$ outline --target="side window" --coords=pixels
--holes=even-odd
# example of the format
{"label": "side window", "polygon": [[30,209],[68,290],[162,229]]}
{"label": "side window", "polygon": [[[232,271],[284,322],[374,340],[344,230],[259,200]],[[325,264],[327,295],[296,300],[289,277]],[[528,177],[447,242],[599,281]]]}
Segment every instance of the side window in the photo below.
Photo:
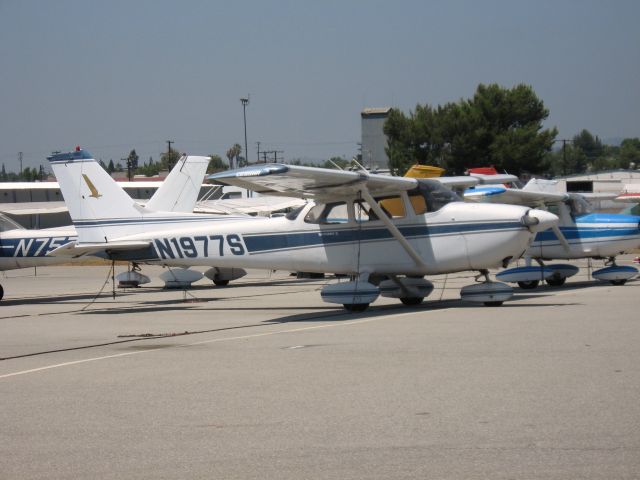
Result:
{"label": "side window", "polygon": [[354,204],[355,222],[361,223],[376,220],[378,219],[377,215],[373,211],[367,201],[361,200],[357,200]]}
{"label": "side window", "polygon": [[420,215],[426,213],[428,210],[426,201],[423,195],[419,193],[414,193],[409,195],[409,199],[415,214]]}
{"label": "side window", "polygon": [[406,214],[404,203],[402,197],[398,196],[394,196],[392,197],[379,198],[375,200],[379,203],[378,204],[387,215],[390,218],[404,218]]}
{"label": "side window", "polygon": [[[378,205],[388,218],[402,218],[406,216],[406,213],[404,203],[400,196],[395,196],[391,197],[383,197],[375,199]],[[356,222],[363,222],[379,220],[378,215],[365,200],[359,200],[354,203],[355,216]]]}
{"label": "side window", "polygon": [[324,211],[325,205],[321,204],[317,204],[312,208],[309,211],[306,215],[304,221],[307,223],[320,223],[320,219],[323,211]]}
{"label": "side window", "polygon": [[309,211],[305,217],[305,223],[330,224],[343,224],[348,222],[348,215],[347,204],[344,202],[335,202],[337,203],[325,204],[319,204],[315,206]]}

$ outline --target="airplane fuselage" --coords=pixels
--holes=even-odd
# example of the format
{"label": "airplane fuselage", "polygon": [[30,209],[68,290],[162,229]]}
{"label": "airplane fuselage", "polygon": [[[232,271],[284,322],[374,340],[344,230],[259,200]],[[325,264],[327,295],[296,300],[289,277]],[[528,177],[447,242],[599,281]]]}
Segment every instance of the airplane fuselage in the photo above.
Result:
{"label": "airplane fuselage", "polygon": [[561,215],[561,223],[559,227],[570,246],[569,251],[564,247],[553,231],[549,230],[537,234],[533,243],[525,254],[533,258],[550,259],[573,259],[589,257],[611,257],[632,249],[640,247],[640,217],[630,215],[593,213],[576,217],[574,220]]}
{"label": "airplane fuselage", "polygon": [[529,209],[521,206],[505,205],[473,205],[453,202],[436,211],[393,220],[394,224],[424,261],[421,267],[410,257],[381,220],[356,222],[351,216],[330,224],[313,223],[308,217],[314,203],[309,204],[296,216],[265,219],[252,217],[233,220],[220,219],[214,222],[198,222],[203,225],[168,224],[164,230],[121,237],[112,241],[151,241],[151,246],[146,252],[146,257],[136,259],[168,265],[213,265],[221,267],[257,268],[349,274],[367,272],[371,273],[421,275],[488,268],[500,265],[511,257],[517,258],[528,248],[533,236],[521,220]]}
{"label": "airplane fuselage", "polygon": [[5,231],[0,234],[0,271],[38,266],[58,264],[69,261],[71,259],[56,257],[47,257],[48,253],[70,242],[75,241],[77,237],[75,229],[71,226],[69,227],[35,230],[20,229]]}

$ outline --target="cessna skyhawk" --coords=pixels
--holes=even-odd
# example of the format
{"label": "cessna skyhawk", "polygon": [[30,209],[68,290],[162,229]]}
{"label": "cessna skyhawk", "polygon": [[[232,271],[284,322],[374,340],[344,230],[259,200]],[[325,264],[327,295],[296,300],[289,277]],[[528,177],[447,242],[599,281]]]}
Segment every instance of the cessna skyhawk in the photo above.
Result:
{"label": "cessna skyhawk", "polygon": [[[472,185],[478,181],[470,177],[434,180],[384,176],[366,173],[274,164],[259,165],[212,175],[208,178],[223,184],[241,186],[258,192],[312,199],[308,203],[285,216],[276,218],[223,217],[155,211],[139,207],[88,154],[49,157],[78,234],[78,240],[54,250],[50,255],[76,256],[101,252],[110,258],[155,262],[167,265],[201,265],[347,274],[351,280],[323,287],[321,295],[325,302],[342,304],[347,310],[362,311],[380,295],[397,298],[409,305],[419,304],[434,288],[423,276],[477,269],[485,282],[463,287],[461,298],[497,306],[512,296],[513,289],[505,284],[489,281],[487,268],[507,264],[525,251],[536,233],[556,225],[558,218],[549,212],[520,206],[468,204],[442,183]],[[385,208],[387,202],[401,205],[401,211],[390,216]]]}

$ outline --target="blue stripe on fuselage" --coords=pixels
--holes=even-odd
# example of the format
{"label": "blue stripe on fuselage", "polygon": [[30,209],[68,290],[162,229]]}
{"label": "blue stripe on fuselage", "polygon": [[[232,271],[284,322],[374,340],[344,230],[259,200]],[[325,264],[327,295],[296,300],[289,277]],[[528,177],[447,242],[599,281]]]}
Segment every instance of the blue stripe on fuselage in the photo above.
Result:
{"label": "blue stripe on fuselage", "polygon": [[[379,228],[345,229],[329,229],[311,232],[294,232],[265,234],[243,235],[243,239],[249,253],[258,253],[277,250],[349,243],[359,241],[368,241],[387,240],[392,238],[392,234],[384,226]],[[487,223],[428,225],[402,226],[398,228],[406,238],[453,235],[475,232],[523,229],[522,223],[516,222],[503,222],[501,223]]]}
{"label": "blue stripe on fuselage", "polygon": [[[568,241],[584,239],[587,240],[605,240],[614,237],[625,237],[630,238],[637,237],[640,241],[640,230],[636,227],[624,227],[620,228],[610,227],[606,228],[572,227],[560,227],[560,230]],[[547,229],[547,231],[536,233],[535,242],[554,241],[559,240],[553,231]]]}
{"label": "blue stripe on fuselage", "polygon": [[5,257],[26,258],[45,257],[47,253],[76,239],[76,236],[52,236],[50,237],[32,237],[5,239],[0,239],[0,256]]}
{"label": "blue stripe on fuselage", "polygon": [[620,214],[593,213],[576,217],[575,221],[578,226],[581,224],[631,224],[640,225],[640,216]]}

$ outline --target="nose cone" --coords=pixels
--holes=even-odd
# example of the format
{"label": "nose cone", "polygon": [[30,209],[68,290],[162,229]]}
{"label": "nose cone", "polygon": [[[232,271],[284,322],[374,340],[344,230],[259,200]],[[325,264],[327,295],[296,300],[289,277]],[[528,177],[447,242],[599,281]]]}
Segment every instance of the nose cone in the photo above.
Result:
{"label": "nose cone", "polygon": [[544,210],[534,209],[530,209],[522,218],[522,223],[526,226],[533,232],[540,232],[557,226],[559,219],[556,215]]}

